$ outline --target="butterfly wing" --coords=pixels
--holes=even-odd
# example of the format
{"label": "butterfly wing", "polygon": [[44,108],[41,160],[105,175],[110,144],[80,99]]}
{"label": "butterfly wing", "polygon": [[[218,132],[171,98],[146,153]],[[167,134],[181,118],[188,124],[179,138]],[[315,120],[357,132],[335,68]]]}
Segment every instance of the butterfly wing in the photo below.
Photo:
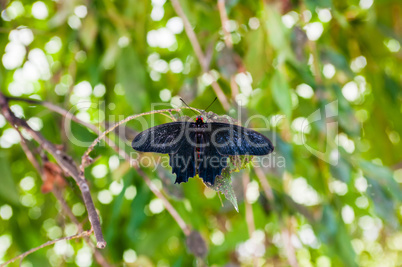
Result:
{"label": "butterfly wing", "polygon": [[132,143],[132,146],[135,150],[143,152],[153,152],[165,154],[169,154],[169,163],[172,168],[172,173],[176,173],[176,179],[175,183],[187,182],[189,177],[194,177],[196,173],[195,162],[195,132],[191,130],[195,128],[195,124],[191,122],[173,122],[156,126],[148,129],[138,134],[134,139]]}
{"label": "butterfly wing", "polygon": [[217,175],[221,175],[222,170],[227,166],[227,156],[221,155],[218,151],[214,146],[209,145],[205,147],[198,166],[198,173],[200,178],[202,178],[205,183],[207,182],[213,185]]}
{"label": "butterfly wing", "polygon": [[198,151],[197,156],[197,163],[198,173],[199,177],[203,179],[204,183],[209,183],[213,185],[217,175],[221,175],[222,170],[227,166],[227,157],[219,153],[215,147],[211,142],[211,129],[210,124],[203,124],[200,128],[196,129],[196,139]]}
{"label": "butterfly wing", "polygon": [[214,122],[209,123],[210,124],[211,134],[211,143],[221,155],[258,155],[256,156],[265,155],[271,153],[274,149],[271,141],[266,137],[260,133],[255,131],[238,125]]}
{"label": "butterfly wing", "polygon": [[[170,158],[169,163],[172,168],[172,173],[176,173],[176,179],[175,183],[187,182],[189,177],[194,177],[196,174],[196,159],[195,138],[195,132],[187,131],[187,133],[180,142],[180,146],[176,152],[169,155]],[[193,125],[189,124],[187,125],[190,127]]]}
{"label": "butterfly wing", "polygon": [[143,152],[154,152],[158,153],[169,154],[176,153],[183,143],[182,142],[183,138],[185,138],[185,130],[190,123],[186,122],[172,122],[152,127],[140,133],[136,136],[132,142],[132,146],[135,150]]}

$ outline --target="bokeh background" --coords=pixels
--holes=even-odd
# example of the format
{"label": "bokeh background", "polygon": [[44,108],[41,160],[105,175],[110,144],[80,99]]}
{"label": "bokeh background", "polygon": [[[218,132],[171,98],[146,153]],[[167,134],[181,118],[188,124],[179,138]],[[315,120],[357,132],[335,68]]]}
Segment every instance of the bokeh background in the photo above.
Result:
{"label": "bokeh background", "polygon": [[[268,135],[275,133],[276,156],[285,157],[285,167],[249,168],[231,175],[240,213],[222,196],[207,187],[197,178],[176,186],[168,168],[143,167],[144,172],[164,194],[186,223],[203,237],[189,245],[185,234],[133,167],[105,144],[97,146],[91,155],[97,160],[85,171],[108,245],[101,253],[104,261],[94,257],[94,249],[83,240],[62,241],[27,256],[20,266],[198,266],[402,266],[402,193],[401,92],[402,74],[402,1],[396,0],[291,1],[202,0],[198,1],[177,0],[15,1],[0,1],[0,90],[6,96],[44,100],[72,112],[80,119],[102,129],[127,116],[150,111],[153,103],[165,103],[156,108],[180,107],[179,96],[196,108],[205,108],[217,95],[220,100],[211,107],[212,112],[239,117],[243,122],[255,114],[273,122]],[[50,240],[76,234],[79,228],[66,214],[53,193],[44,193],[42,178],[28,160],[21,146],[21,138],[13,127],[0,114],[0,263]],[[9,100],[12,111],[79,162],[88,145],[98,134],[82,125],[72,122],[71,130],[78,143],[65,133],[63,117],[42,105]],[[67,176],[64,187],[58,189],[75,217],[88,230],[90,226],[77,184]],[[327,138],[326,120],[304,127],[303,123],[315,110],[324,110],[329,103],[336,103],[337,116],[330,120],[337,123],[336,134]],[[138,121],[131,121],[109,136],[129,153],[133,151],[128,143],[142,127]],[[314,156],[303,143],[302,130],[309,147],[325,153],[323,157]],[[198,258],[190,251],[203,246],[203,239],[209,249]],[[40,153],[40,147],[23,131],[30,147]],[[169,118],[156,114],[154,124],[169,122]],[[252,125],[258,127],[262,123],[257,120]],[[90,108],[79,103],[93,103]]]}

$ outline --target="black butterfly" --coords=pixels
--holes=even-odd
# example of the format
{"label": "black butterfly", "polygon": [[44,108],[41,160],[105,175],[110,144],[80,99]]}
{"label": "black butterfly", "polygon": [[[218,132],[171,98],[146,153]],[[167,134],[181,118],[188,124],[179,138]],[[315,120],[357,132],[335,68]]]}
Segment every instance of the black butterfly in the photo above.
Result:
{"label": "black butterfly", "polygon": [[150,128],[138,134],[132,142],[132,146],[135,150],[143,152],[153,152],[165,154],[169,154],[170,159],[169,163],[172,168],[172,173],[176,173],[176,179],[175,183],[187,182],[189,177],[193,177],[198,173],[205,183],[209,183],[213,185],[217,175],[221,175],[222,170],[227,166],[227,156],[238,155],[255,155],[259,156],[268,154],[272,152],[274,148],[270,140],[263,135],[257,132],[237,125],[218,122],[204,122],[202,115],[197,117],[195,122],[173,122],[160,125]]}

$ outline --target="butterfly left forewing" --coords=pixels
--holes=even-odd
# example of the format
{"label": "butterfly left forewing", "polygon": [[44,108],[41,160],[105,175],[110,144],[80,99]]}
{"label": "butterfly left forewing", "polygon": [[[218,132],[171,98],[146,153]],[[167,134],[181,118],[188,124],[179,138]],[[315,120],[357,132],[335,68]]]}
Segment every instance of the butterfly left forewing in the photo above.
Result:
{"label": "butterfly left forewing", "polygon": [[172,122],[152,127],[140,133],[136,136],[132,142],[132,146],[135,150],[143,152],[169,153],[175,153],[179,149],[182,144],[182,141],[185,136],[186,129],[188,128],[190,123],[186,122]]}

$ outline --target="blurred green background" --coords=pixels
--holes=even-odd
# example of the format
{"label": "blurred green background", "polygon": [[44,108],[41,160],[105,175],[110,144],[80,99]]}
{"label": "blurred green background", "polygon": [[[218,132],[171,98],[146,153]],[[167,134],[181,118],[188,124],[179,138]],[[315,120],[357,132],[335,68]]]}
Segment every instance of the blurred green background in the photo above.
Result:
{"label": "blurred green background", "polygon": [[[97,160],[87,168],[86,175],[96,207],[100,214],[107,247],[100,252],[108,263],[119,266],[302,266],[402,266],[402,192],[401,116],[402,108],[402,4],[401,0],[293,1],[262,1],[226,0],[225,9],[218,9],[218,1],[172,1],[180,4],[195,33],[207,63],[202,68],[183,23],[170,1],[161,0],[81,1],[56,0],[52,1],[1,1],[0,36],[0,89],[6,96],[40,99],[69,110],[82,120],[103,128],[127,116],[152,110],[152,103],[159,103],[156,109],[178,107],[180,96],[194,108],[205,108],[220,93],[220,100],[209,109],[218,114],[228,114],[245,122],[256,114],[272,123],[267,136],[274,137],[275,156],[285,158],[285,166],[255,169],[250,167],[231,176],[239,207],[239,214],[222,195],[223,206],[217,193],[203,185],[200,179],[192,179],[186,184],[174,185],[170,167],[143,167],[144,171],[164,193],[186,223],[201,234],[208,246],[208,252],[204,260],[198,259],[188,250],[184,233],[134,169],[107,146],[99,144],[91,155]],[[70,221],[52,193],[42,194],[42,178],[26,157],[15,129],[0,114],[0,263],[50,240],[78,233],[77,225]],[[11,110],[55,144],[64,144],[63,148],[77,163],[97,134],[76,122],[70,126],[75,141],[64,131],[63,118],[45,107],[17,101],[10,101]],[[91,249],[82,239],[60,242],[29,255],[22,261],[22,266],[98,266]],[[65,200],[85,229],[90,228],[78,186],[67,176],[67,186],[61,191]],[[110,137],[131,153],[130,141],[141,128],[141,122],[151,122],[150,116],[141,121],[131,121]],[[302,122],[316,111],[325,118],[325,107],[333,111],[329,121],[320,120],[306,127]],[[156,114],[154,124],[169,122],[167,117]],[[263,127],[262,120],[252,120],[252,127]],[[311,150],[324,152],[318,157]],[[251,180],[244,189],[248,173]],[[39,147],[32,140],[30,147]],[[302,141],[303,130],[307,145]]]}

